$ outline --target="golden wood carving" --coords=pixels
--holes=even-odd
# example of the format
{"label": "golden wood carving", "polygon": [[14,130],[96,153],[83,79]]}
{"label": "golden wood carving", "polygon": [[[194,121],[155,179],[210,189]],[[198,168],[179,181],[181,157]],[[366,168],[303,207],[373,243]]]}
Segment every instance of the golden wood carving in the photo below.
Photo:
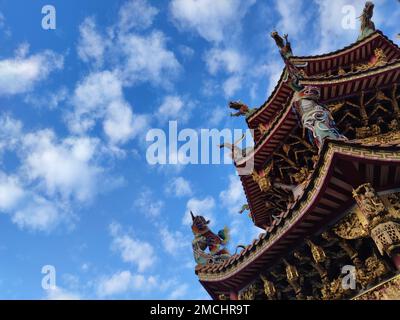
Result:
{"label": "golden wood carving", "polygon": [[321,289],[321,296],[323,300],[339,300],[343,298],[346,291],[343,287],[342,282],[342,278],[340,277],[336,279],[329,283],[324,284]]}
{"label": "golden wood carving", "polygon": [[375,190],[370,183],[366,183],[353,190],[353,195],[361,211],[367,220],[370,227],[374,227],[381,222],[386,210],[384,205],[382,201],[379,197]]}
{"label": "golden wood carving", "polygon": [[386,252],[390,256],[393,250],[400,248],[400,224],[392,221],[387,221],[389,222],[382,223],[378,225],[373,229],[371,231],[371,237],[375,242],[379,251],[382,255]]}
{"label": "golden wood carving", "polygon": [[240,299],[238,300],[255,300],[256,296],[258,292],[258,290],[256,284],[253,283],[247,288],[240,293],[238,298]]}
{"label": "golden wood carving", "polygon": [[315,245],[312,241],[308,240],[306,240],[307,243],[311,250],[312,255],[315,262],[318,263],[324,263],[327,258],[327,257],[322,247]]}
{"label": "golden wood carving", "polygon": [[270,163],[265,169],[258,172],[255,169],[252,174],[253,179],[259,186],[260,190],[264,192],[268,192],[272,187],[272,184],[269,175],[271,171],[273,168],[273,163]]}
{"label": "golden wood carving", "polygon": [[400,300],[400,275],[398,275],[370,289],[354,298],[354,300]]}
{"label": "golden wood carving", "polygon": [[296,298],[300,300],[304,299],[304,296],[301,291],[300,278],[300,276],[296,267],[295,266],[290,264],[284,259],[285,260],[283,260],[286,266],[286,275],[288,282],[293,289],[296,295]]}
{"label": "golden wood carving", "polygon": [[381,48],[376,48],[374,51],[374,55],[370,60],[368,63],[355,66],[356,71],[365,71],[372,68],[376,67],[383,66],[386,64],[387,64],[387,58],[385,54]]}
{"label": "golden wood carving", "polygon": [[400,193],[394,193],[386,195],[381,196],[381,197],[385,204],[389,212],[388,216],[392,217],[396,222],[396,220],[400,220]]}
{"label": "golden wood carving", "polygon": [[342,219],[338,225],[337,225],[332,229],[335,234],[344,239],[356,239],[366,237],[369,235],[367,230],[365,230],[357,215],[357,213],[353,212],[352,212]]}
{"label": "golden wood carving", "polygon": [[264,292],[266,296],[267,296],[269,300],[275,300],[277,295],[277,292],[275,287],[272,281],[270,281],[262,275],[260,276],[263,282],[264,286]]}
{"label": "golden wood carving", "polygon": [[268,130],[269,128],[270,127],[263,124],[261,122],[258,127],[259,130],[261,135],[264,135]]}
{"label": "golden wood carving", "polygon": [[394,144],[399,143],[400,145],[400,131],[395,131],[397,132],[391,132],[377,136],[365,138],[361,140],[360,141],[364,143],[381,143],[383,144],[388,143],[392,143]]}

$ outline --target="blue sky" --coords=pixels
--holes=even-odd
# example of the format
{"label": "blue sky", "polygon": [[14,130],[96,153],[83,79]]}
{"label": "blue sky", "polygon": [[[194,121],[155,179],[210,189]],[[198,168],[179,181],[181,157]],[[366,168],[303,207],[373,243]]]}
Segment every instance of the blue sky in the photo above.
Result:
{"label": "blue sky", "polygon": [[[150,128],[167,129],[169,120],[176,120],[181,128],[245,128],[244,119],[229,117],[227,101],[239,99],[257,108],[268,96],[280,75],[283,66],[269,33],[274,29],[289,35],[295,55],[319,54],[343,47],[357,39],[358,26],[347,28],[341,22],[350,5],[360,14],[364,2],[340,0],[289,1],[189,0],[155,1],[138,0],[122,1],[55,1],[0,0],[0,299],[7,299],[205,299],[209,297],[195,278],[191,244],[192,235],[186,219],[190,209],[211,219],[215,232],[227,225],[232,231],[231,250],[238,244],[248,244],[261,230],[254,228],[248,216],[236,213],[245,202],[241,186],[232,165],[149,165],[146,160],[146,134]],[[400,30],[395,27],[400,15],[400,4],[396,0],[375,1],[375,25],[393,39]],[[41,8],[49,3],[56,8],[56,30],[43,30]],[[41,285],[44,265],[53,265],[56,271],[56,289],[44,290]]]}

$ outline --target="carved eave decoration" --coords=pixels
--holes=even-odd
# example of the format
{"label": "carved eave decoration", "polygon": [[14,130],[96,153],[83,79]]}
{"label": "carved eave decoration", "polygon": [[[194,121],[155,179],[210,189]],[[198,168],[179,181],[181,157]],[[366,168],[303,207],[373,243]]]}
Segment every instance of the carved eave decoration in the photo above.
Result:
{"label": "carved eave decoration", "polygon": [[[296,246],[303,237],[318,231],[320,227],[336,221],[340,218],[338,214],[345,212],[354,204],[351,182],[355,184],[365,181],[369,182],[375,180],[375,184],[380,191],[392,189],[400,184],[400,132],[385,135],[392,137],[383,138],[382,142],[357,140],[350,142],[328,140],[322,147],[320,157],[303,193],[298,200],[294,202],[281,219],[275,220],[267,233],[263,233],[240,253],[233,256],[222,264],[195,268],[202,284],[211,294],[219,288],[232,287],[239,287],[249,281],[248,276],[257,273]],[[346,180],[346,170],[353,172],[358,172],[358,179],[355,175],[352,181]]]}
{"label": "carved eave decoration", "polygon": [[[365,71],[361,68],[357,70],[357,66],[368,64],[368,60],[373,56],[377,48],[381,49],[388,63],[400,58],[400,48],[379,31],[377,31],[366,38],[340,50],[327,54],[315,56],[300,57],[292,56],[291,61],[297,65],[307,65],[302,70],[307,77],[315,80],[323,76],[327,76],[332,77],[345,75],[349,73],[355,73]],[[284,81],[285,70],[283,71],[278,83],[266,102],[261,107],[246,120],[250,129],[255,129],[255,140],[258,145],[265,137],[265,132],[263,129],[271,126],[271,120],[281,113],[282,109],[291,99],[292,91]],[[336,75],[334,74],[329,75],[325,74],[328,69],[337,69]]]}
{"label": "carved eave decoration", "polygon": [[[399,89],[396,84],[400,77],[400,61],[394,61],[383,66],[375,67],[361,72],[346,75],[327,80],[315,79],[304,79],[301,84],[321,87],[322,97],[321,102],[327,104],[332,113],[341,132],[350,139],[362,138],[384,133],[371,121],[372,117],[377,121],[385,121],[389,124],[390,130],[400,130],[400,125],[399,106],[393,106],[393,101],[400,97]],[[296,115],[292,110],[292,99],[275,119],[265,134],[263,139],[256,145],[253,153],[236,163],[238,168],[243,167],[247,161],[254,161],[256,170],[262,170],[269,161],[274,161],[278,158],[284,158],[284,147],[288,144],[288,137],[294,136],[304,140],[304,134],[299,127]],[[266,209],[265,204],[270,197],[260,190],[258,186],[251,177],[242,175],[241,179],[252,215],[252,219],[256,225],[264,229],[272,222],[271,213]],[[289,169],[288,173],[293,177],[300,172],[301,168],[293,157],[282,163],[277,163],[276,167],[291,167],[297,169],[294,171]],[[302,148],[297,147],[296,153],[305,151],[312,148],[303,143]],[[313,156],[313,150],[309,150],[310,152],[299,155],[309,159]],[[376,92],[376,86],[386,88],[385,94],[382,90]],[[333,101],[328,101],[332,95],[340,95]],[[342,100],[341,96],[348,96],[348,101]],[[285,182],[295,184],[292,180]],[[312,171],[310,164],[307,170]],[[278,153],[283,156],[277,157]]]}

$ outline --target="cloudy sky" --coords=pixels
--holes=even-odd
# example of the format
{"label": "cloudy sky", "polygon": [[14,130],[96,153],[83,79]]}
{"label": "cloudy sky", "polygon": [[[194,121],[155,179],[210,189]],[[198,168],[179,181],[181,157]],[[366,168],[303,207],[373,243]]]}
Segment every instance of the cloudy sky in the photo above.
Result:
{"label": "cloudy sky", "polygon": [[[347,18],[352,6],[360,13],[364,2],[356,0],[285,0],[174,0],[168,1],[130,0],[121,1],[73,0],[0,0],[0,299],[63,299],[204,299],[209,298],[195,277],[188,214],[190,209],[211,219],[215,232],[227,225],[232,233],[231,250],[238,244],[247,244],[262,231],[253,227],[248,215],[236,213],[245,202],[241,186],[232,165],[150,165],[146,160],[146,134],[150,128],[167,129],[169,120],[176,120],[180,128],[245,128],[244,118],[229,118],[228,101],[239,99],[256,108],[264,102],[280,75],[283,66],[269,33],[274,29],[289,34],[295,55],[317,54],[341,48],[357,39],[358,22]],[[396,25],[400,18],[400,4],[394,0],[376,0],[375,25],[393,39],[400,30]],[[42,29],[42,6],[52,4],[56,10],[56,30]],[[56,288],[45,290],[42,286],[42,267],[52,265],[56,272]]]}

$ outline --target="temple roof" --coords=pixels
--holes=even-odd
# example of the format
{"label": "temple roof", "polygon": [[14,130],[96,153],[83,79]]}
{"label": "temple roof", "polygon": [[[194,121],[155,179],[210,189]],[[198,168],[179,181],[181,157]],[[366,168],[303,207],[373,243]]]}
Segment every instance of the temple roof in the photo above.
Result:
{"label": "temple roof", "polygon": [[[386,87],[398,82],[400,78],[400,60],[394,60],[386,64],[358,72],[350,72],[344,75],[321,78],[308,78],[299,82],[304,85],[318,86],[321,90],[321,102],[325,103],[358,94],[363,91],[375,90],[377,86],[382,87]],[[254,160],[254,164],[255,168],[261,168],[291,132],[298,127],[298,122],[297,117],[292,107],[292,95],[290,95],[290,100],[285,104],[272,121],[265,134],[256,144],[253,153],[235,164],[239,167],[243,166],[250,160]],[[271,220],[270,215],[264,206],[268,196],[260,190],[258,184],[253,180],[251,175],[248,176],[240,176],[244,189],[252,214],[252,218],[255,224],[261,228],[265,228]]]}
{"label": "temple roof", "polygon": [[400,185],[400,133],[396,132],[359,140],[347,141],[327,140],[323,146],[315,169],[298,198],[270,227],[242,251],[221,264],[214,264],[196,267],[196,271],[202,284],[211,295],[226,288],[240,288],[256,274],[265,271],[266,266],[271,265],[285,253],[294,249],[300,240],[315,233],[323,226],[327,226],[338,221],[345,212],[355,204],[352,195],[353,188],[365,182],[373,182],[379,192],[394,189]]}
{"label": "temple roof", "polygon": [[[303,85],[317,86],[321,88],[321,95],[320,102],[325,103],[354,95],[362,91],[368,91],[374,89],[378,86],[387,86],[397,82],[400,76],[400,59],[389,62],[382,66],[372,67],[367,70],[356,72],[350,72],[344,75],[340,75],[322,78],[309,78],[299,81]],[[254,157],[256,166],[261,165],[268,154],[264,148],[265,145],[268,150],[273,150],[276,146],[267,142],[279,140],[290,132],[297,121],[295,115],[291,110],[293,94],[290,94],[287,102],[281,106],[275,117],[271,122],[262,138],[258,140],[255,146],[255,151],[239,162],[238,165],[242,165],[251,158]],[[289,127],[283,132],[278,132],[281,125]],[[281,133],[276,136],[277,132]]]}
{"label": "temple roof", "polygon": [[[316,80],[318,76],[330,70],[339,70],[339,68],[345,68],[358,63],[366,62],[374,53],[374,49],[381,48],[386,56],[389,63],[400,58],[400,48],[383,34],[381,31],[375,31],[371,35],[344,48],[333,52],[321,55],[301,57],[295,56],[291,57],[291,61],[297,64],[307,63],[307,67],[299,68],[305,71],[306,79],[311,81]],[[288,84],[284,82],[284,77],[285,71],[283,71],[279,80],[275,88],[265,103],[253,114],[247,120],[249,128],[255,129],[255,140],[257,144],[263,136],[258,129],[258,124],[269,124],[271,120],[280,112],[285,104],[290,100],[292,92]],[[335,80],[334,77],[328,81]]]}

